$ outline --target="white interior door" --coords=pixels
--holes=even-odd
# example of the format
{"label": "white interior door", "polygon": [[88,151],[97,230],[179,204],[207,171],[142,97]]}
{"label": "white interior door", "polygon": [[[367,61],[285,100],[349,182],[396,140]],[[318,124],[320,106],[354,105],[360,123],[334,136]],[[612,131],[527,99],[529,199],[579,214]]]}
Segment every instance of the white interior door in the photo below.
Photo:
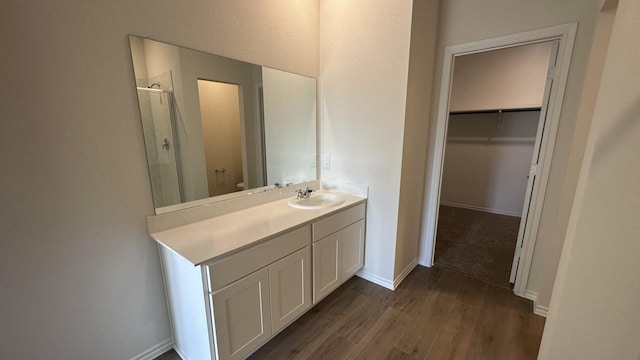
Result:
{"label": "white interior door", "polygon": [[546,84],[545,87],[536,137],[528,179],[521,219],[513,261],[510,276],[510,282],[514,284],[521,256],[523,243],[525,234],[528,230],[527,226],[530,222],[533,194],[534,189],[538,175],[538,167],[540,160],[541,149],[543,133],[547,124],[549,100],[553,84],[559,46],[559,40],[554,40],[552,45]]}

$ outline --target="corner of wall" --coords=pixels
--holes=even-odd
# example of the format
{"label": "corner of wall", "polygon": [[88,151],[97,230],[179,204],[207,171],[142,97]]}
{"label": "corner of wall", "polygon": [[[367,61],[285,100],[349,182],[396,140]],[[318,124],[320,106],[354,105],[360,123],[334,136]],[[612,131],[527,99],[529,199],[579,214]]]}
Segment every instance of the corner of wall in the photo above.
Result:
{"label": "corner of wall", "polygon": [[371,272],[364,270],[366,269],[362,269],[356,273],[357,276],[363,279],[378,285],[386,288],[390,290],[394,290],[394,282]]}
{"label": "corner of wall", "polygon": [[421,228],[423,216],[422,200],[426,175],[427,153],[427,141],[429,130],[429,118],[431,110],[431,95],[434,70],[438,23],[439,1],[423,2],[417,1],[413,3],[410,42],[410,48],[407,81],[407,92],[406,97],[401,170],[397,236],[394,275],[396,279],[403,279],[405,269],[415,267],[419,250]]}
{"label": "corner of wall", "polygon": [[533,301],[533,312],[534,314],[542,316],[546,318],[549,309],[548,306],[545,306],[538,303],[538,299],[539,295],[538,293],[527,289],[524,295],[525,298]]}

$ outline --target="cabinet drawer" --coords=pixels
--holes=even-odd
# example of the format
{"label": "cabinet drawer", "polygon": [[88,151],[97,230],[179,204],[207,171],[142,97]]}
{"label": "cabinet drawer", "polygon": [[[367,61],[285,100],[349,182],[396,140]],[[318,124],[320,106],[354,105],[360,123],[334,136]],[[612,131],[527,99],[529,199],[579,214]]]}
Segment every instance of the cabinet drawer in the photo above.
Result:
{"label": "cabinet drawer", "polygon": [[311,244],[310,231],[309,225],[292,231],[233,255],[221,260],[215,262],[207,266],[207,274],[209,282],[209,291],[214,292],[235,281],[284,257],[302,248]]}
{"label": "cabinet drawer", "polygon": [[313,242],[317,241],[352,224],[365,217],[365,204],[361,204],[331,216],[317,222],[312,225],[313,231]]}

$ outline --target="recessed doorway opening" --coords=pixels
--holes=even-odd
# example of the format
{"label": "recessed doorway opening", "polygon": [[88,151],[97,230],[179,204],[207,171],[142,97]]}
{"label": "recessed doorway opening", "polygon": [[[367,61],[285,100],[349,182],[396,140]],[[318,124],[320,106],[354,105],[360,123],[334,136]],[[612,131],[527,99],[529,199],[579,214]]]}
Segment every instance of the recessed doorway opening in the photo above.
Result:
{"label": "recessed doorway opening", "polygon": [[206,169],[209,196],[216,196],[244,190],[243,149],[240,87],[239,85],[207,80],[197,79]]}
{"label": "recessed doorway opening", "polygon": [[[422,234],[420,264],[433,267],[439,252],[437,247],[439,224],[446,222],[447,212],[457,213],[457,218],[472,223],[476,222],[465,211],[479,211],[488,215],[496,215],[495,223],[510,223],[507,232],[512,250],[502,250],[501,280],[504,285],[506,274],[514,285],[513,292],[524,297],[548,179],[576,28],[575,24],[563,25],[445,48],[430,182],[426,184],[424,225]],[[537,82],[527,77],[536,71],[525,70],[524,75],[511,75],[505,56],[500,56],[493,70],[481,65],[467,67],[467,74],[462,64],[473,56],[490,57],[509,50],[516,51],[527,47],[546,47],[546,66],[536,66],[525,61],[518,64],[541,69]],[[468,79],[474,71],[484,88],[470,85]],[[535,102],[523,101],[524,97],[516,94],[534,92],[538,98]],[[481,226],[472,226],[463,235],[473,238],[473,231],[480,232]],[[538,84],[525,91],[514,90],[513,86],[523,86],[534,82]],[[492,245],[490,240],[474,238],[476,245]],[[488,239],[497,239],[490,232],[498,227],[489,221]],[[447,164],[450,160],[455,163],[467,158],[466,164],[452,167]],[[463,71],[462,82],[456,79],[457,71]],[[516,217],[515,221],[507,221],[502,216]],[[505,98],[510,98],[511,103],[499,102]],[[486,82],[494,83],[490,89],[486,87]],[[514,239],[515,227],[513,223],[519,225]],[[456,224],[449,232],[456,232]],[[507,190],[507,197],[501,190]]]}
{"label": "recessed doorway opening", "polygon": [[519,228],[523,225],[522,218],[523,209],[530,201],[529,172],[538,163],[535,149],[538,135],[542,107],[549,78],[548,73],[555,63],[557,40],[501,49],[460,56],[455,58],[443,167],[434,264],[509,288],[515,276],[512,272]]}

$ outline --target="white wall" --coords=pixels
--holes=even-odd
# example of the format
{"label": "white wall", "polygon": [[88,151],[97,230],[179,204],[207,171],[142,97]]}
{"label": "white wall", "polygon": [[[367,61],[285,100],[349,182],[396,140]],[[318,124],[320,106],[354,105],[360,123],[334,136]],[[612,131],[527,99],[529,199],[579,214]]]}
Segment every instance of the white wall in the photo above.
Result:
{"label": "white wall", "polygon": [[265,148],[267,168],[267,185],[304,182],[316,179],[316,168],[315,164],[316,148],[316,80],[314,79],[269,68],[262,68],[262,75],[264,111]]}
{"label": "white wall", "polygon": [[7,1],[0,13],[0,42],[2,46],[0,100],[0,163],[4,164],[0,181],[2,249],[0,253],[0,317],[0,359],[129,359],[168,339],[170,334],[157,248],[146,233],[145,217],[154,214],[127,34],[134,33],[311,76],[318,75],[318,3],[312,2],[268,1],[245,1],[178,2],[163,0],[148,2],[114,1],[91,3],[71,0],[62,5],[52,2]]}
{"label": "white wall", "polygon": [[398,216],[398,227],[396,241],[396,254],[394,276],[394,281],[399,279],[416,261],[418,254],[418,240],[420,236],[420,228],[422,216],[422,202],[424,187],[427,152],[427,139],[429,128],[429,115],[431,111],[431,95],[437,36],[439,0],[417,0],[413,2],[411,29],[411,37],[404,132],[402,157],[401,183]]}
{"label": "white wall", "polygon": [[331,169],[322,169],[322,178],[326,180],[336,180],[370,185],[367,215],[367,239],[364,272],[386,284],[393,283],[394,269],[404,128],[412,1],[325,0],[320,2],[320,104],[322,123],[322,153],[331,154]]}
{"label": "white wall", "polygon": [[517,216],[521,215],[526,192],[527,178],[531,163],[540,111],[526,111],[526,112],[480,113],[450,115],[449,121],[441,187],[441,203],[481,209],[492,212]]}
{"label": "white wall", "polygon": [[501,109],[511,109],[541,107],[543,98],[551,50],[551,42],[540,43],[495,50],[486,52],[456,57],[450,99],[450,111],[467,111]]}
{"label": "white wall", "polygon": [[[449,0],[441,4],[438,44],[436,59],[433,104],[438,103],[443,54],[446,46],[471,42],[479,40],[571,22],[579,22],[563,104],[546,195],[528,286],[528,290],[539,294],[538,301],[545,307],[548,303],[550,294],[540,294],[544,287],[553,283],[569,214],[569,208],[564,205],[572,202],[577,176],[576,168],[580,164],[569,158],[573,141],[580,141],[584,133],[575,129],[582,126],[585,120],[577,116],[595,24],[595,20],[601,0],[569,0],[560,2],[552,0],[517,2],[502,0],[492,1],[489,5],[485,2],[472,2],[461,0]],[[431,127],[428,144],[434,144],[434,133],[437,109],[433,109],[431,116]],[[434,149],[429,145],[428,169],[432,169]],[[421,256],[425,256],[427,249],[421,249]],[[425,217],[434,215],[425,213]],[[422,237],[430,235],[423,233]]]}
{"label": "white wall", "polygon": [[637,185],[640,174],[640,115],[640,49],[637,45],[637,35],[640,31],[640,3],[633,0],[620,0],[594,111],[592,123],[564,248],[554,288],[549,316],[546,323],[540,353],[540,359],[637,359],[640,355],[640,283],[637,278],[640,273],[640,242],[638,238],[640,227],[638,215],[640,207],[640,190]]}

